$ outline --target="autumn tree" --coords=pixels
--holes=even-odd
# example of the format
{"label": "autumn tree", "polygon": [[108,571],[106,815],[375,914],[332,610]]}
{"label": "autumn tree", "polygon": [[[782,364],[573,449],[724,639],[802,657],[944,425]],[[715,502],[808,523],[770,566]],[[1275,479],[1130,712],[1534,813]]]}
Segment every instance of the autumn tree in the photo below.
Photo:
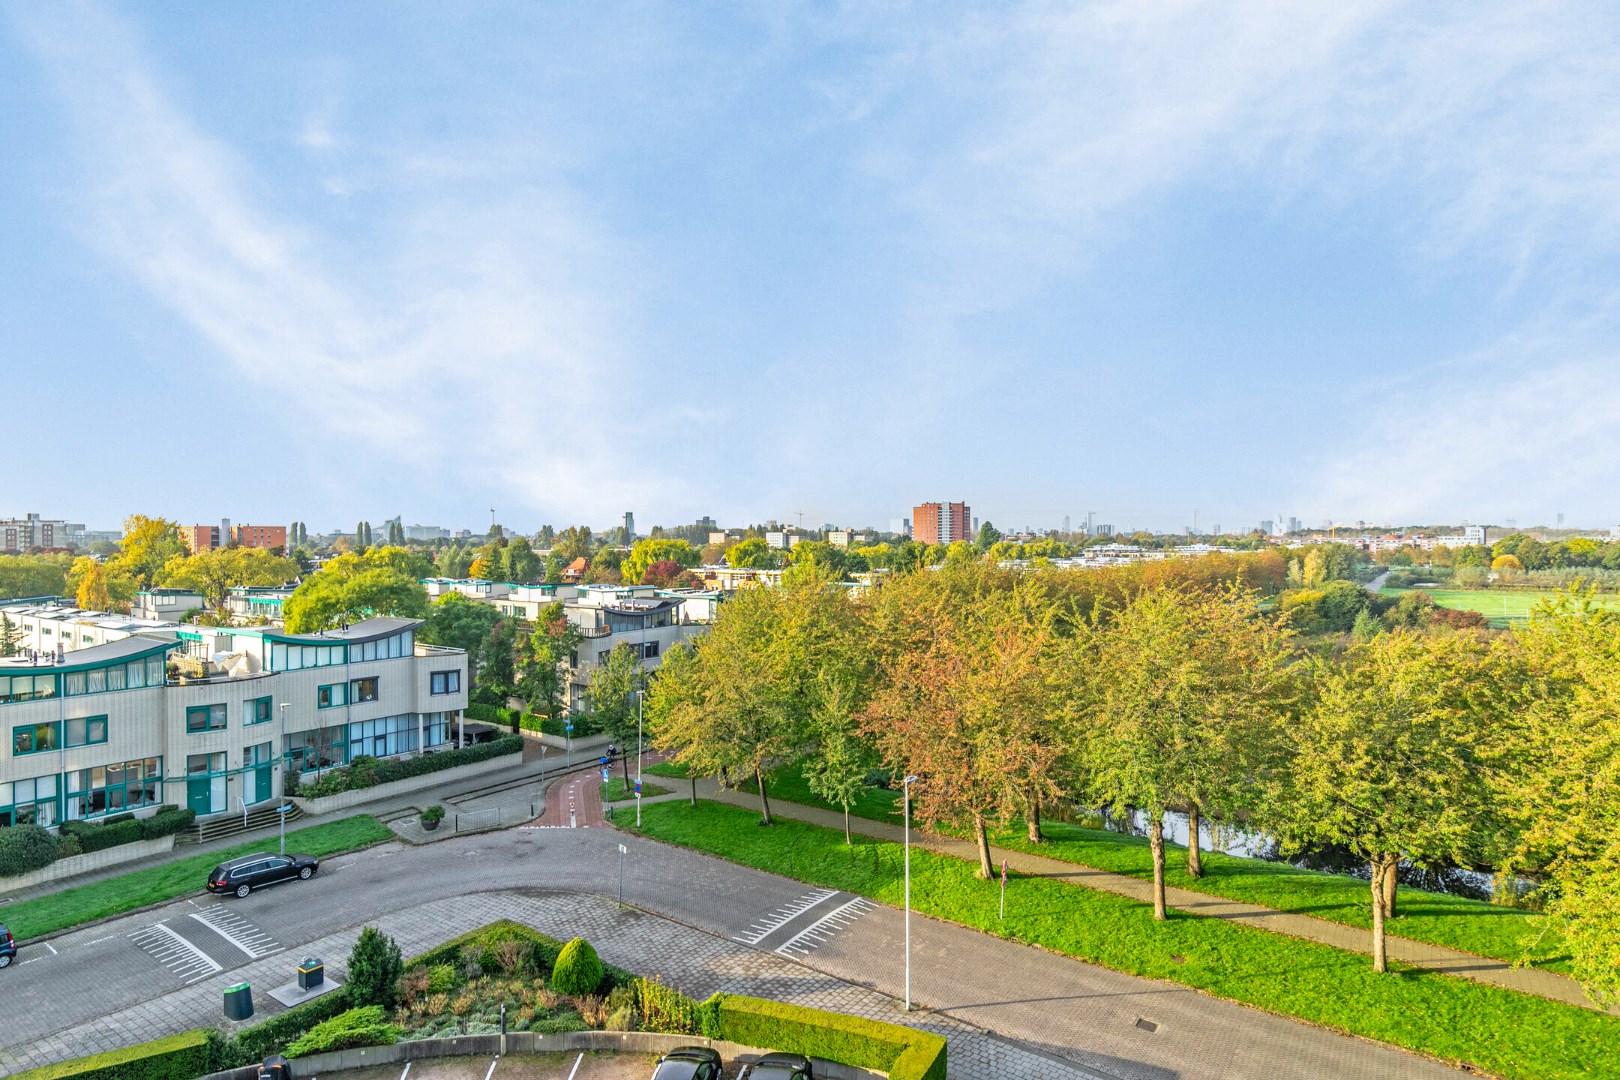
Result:
{"label": "autumn tree", "polygon": [[306,633],[334,627],[342,623],[377,616],[425,618],[429,608],[427,593],[420,580],[429,570],[426,559],[400,547],[381,547],[362,553],[346,553],[327,562],[321,569],[304,580],[287,600],[283,608],[286,630],[290,633]]}
{"label": "autumn tree", "polygon": [[79,608],[91,611],[107,611],[111,609],[111,599],[108,589],[105,575],[99,561],[88,557],[84,557],[75,561],[75,571],[79,570],[82,562],[83,567],[76,590],[76,601]]}
{"label": "autumn tree", "polygon": [[134,515],[126,519],[119,551],[110,561],[109,572],[113,567],[133,580],[137,589],[146,589],[154,586],[171,559],[188,555],[188,549],[180,536],[178,523],[164,519]]}
{"label": "autumn tree", "polygon": [[292,560],[275,555],[264,548],[208,548],[194,554],[171,559],[164,569],[161,582],[164,586],[190,589],[200,594],[217,612],[226,609],[231,588],[281,585],[298,577],[299,569]]}
{"label": "autumn tree", "polygon": [[741,569],[775,569],[781,564],[776,554],[760,537],[750,537],[731,546],[724,555],[728,566]]}
{"label": "autumn tree", "polygon": [[619,565],[624,582],[641,584],[647,571],[655,562],[672,561],[682,568],[697,566],[700,553],[685,539],[641,539],[635,543]]}
{"label": "autumn tree", "polygon": [[598,730],[610,736],[622,749],[621,760],[626,788],[629,784],[628,766],[629,748],[638,737],[639,694],[646,689],[648,679],[643,667],[639,645],[623,641],[609,652],[605,661],[591,674],[585,695],[585,701]]}

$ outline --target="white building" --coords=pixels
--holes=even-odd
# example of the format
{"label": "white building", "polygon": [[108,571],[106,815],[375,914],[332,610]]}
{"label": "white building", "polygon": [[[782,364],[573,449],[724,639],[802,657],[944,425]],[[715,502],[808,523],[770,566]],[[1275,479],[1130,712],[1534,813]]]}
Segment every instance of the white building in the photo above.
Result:
{"label": "white building", "polygon": [[1462,533],[1435,537],[1432,543],[1436,546],[1444,546],[1452,549],[1471,546],[1488,546],[1487,533],[1486,528],[1482,526],[1465,526]]}
{"label": "white building", "polygon": [[480,579],[453,579],[434,577],[420,580],[432,601],[452,592],[458,593],[471,599],[489,601],[510,595],[514,588],[513,584]]}
{"label": "white building", "polygon": [[184,614],[190,611],[207,609],[208,605],[205,596],[192,590],[177,588],[155,588],[137,592],[131,604],[131,616],[140,619],[168,622],[178,622]]}
{"label": "white building", "polygon": [[570,711],[580,709],[593,672],[602,665],[613,648],[625,643],[635,650],[645,670],[656,670],[672,646],[707,631],[707,623],[693,620],[691,614],[701,610],[713,613],[712,603],[692,599],[699,594],[674,593],[647,586],[582,585],[579,596],[564,605],[565,616],[580,632],[583,640],[568,662]]}
{"label": "white building", "polygon": [[[139,633],[62,656],[0,658],[0,826],[29,822],[51,827],[64,819],[91,819],[129,811],[146,812],[165,802],[189,807],[202,816],[241,811],[281,796],[286,772],[306,774],[366,756],[401,757],[449,745],[467,699],[467,665],[463,651],[414,643],[415,620],[379,618],[316,635],[285,635],[262,629],[185,628],[174,634]],[[178,676],[181,651],[212,653],[207,676],[185,680]]]}
{"label": "white building", "polygon": [[18,644],[20,648],[42,654],[68,653],[121,640],[135,634],[177,630],[175,621],[127,616],[122,614],[80,609],[72,601],[51,598],[37,601],[0,603],[0,612],[19,632]]}

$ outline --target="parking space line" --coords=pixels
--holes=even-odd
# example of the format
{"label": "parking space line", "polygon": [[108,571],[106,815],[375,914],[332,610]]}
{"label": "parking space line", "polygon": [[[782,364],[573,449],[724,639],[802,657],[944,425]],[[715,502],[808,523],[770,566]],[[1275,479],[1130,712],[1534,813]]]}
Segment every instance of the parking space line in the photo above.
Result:
{"label": "parking space line", "polygon": [[774,950],[779,954],[805,956],[832,937],[839,930],[849,925],[869,911],[876,909],[876,904],[864,898],[856,897],[835,909]]}
{"label": "parking space line", "polygon": [[791,903],[777,908],[763,919],[751,923],[751,932],[733,938],[748,945],[757,945],[764,939],[818,904],[837,894],[837,890],[817,889],[800,897]]}
{"label": "parking space line", "polygon": [[160,923],[128,935],[136,944],[187,984],[206,978],[222,970],[222,966],[195,945],[164,924]]}
{"label": "parking space line", "polygon": [[283,946],[245,919],[221,905],[215,905],[199,913],[192,913],[189,917],[207,927],[253,959],[258,959],[283,950]]}

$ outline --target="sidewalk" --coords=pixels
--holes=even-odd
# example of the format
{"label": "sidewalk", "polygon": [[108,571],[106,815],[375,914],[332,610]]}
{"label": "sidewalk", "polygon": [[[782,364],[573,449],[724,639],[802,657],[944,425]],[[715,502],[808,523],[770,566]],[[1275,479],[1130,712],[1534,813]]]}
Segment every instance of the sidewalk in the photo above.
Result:
{"label": "sidewalk", "polygon": [[[1574,979],[1542,969],[1516,968],[1507,962],[1387,934],[1386,947],[1389,958],[1414,966],[1523,992],[1567,1004],[1600,1011]],[[1335,947],[1352,953],[1371,954],[1371,931],[1311,917],[1243,903],[1185,889],[1166,888],[1166,904],[1193,914],[1218,918]],[[992,847],[992,858],[1023,874],[1118,894],[1152,904],[1152,882],[1014,850]],[[772,815],[843,831],[843,814],[772,798]],[[928,834],[912,829],[913,843],[921,848],[977,863],[978,853],[972,841]],[[758,796],[747,792],[722,791],[714,779],[699,780],[699,798],[757,810]],[[865,836],[898,843],[904,838],[902,826],[851,817],[851,830]],[[1620,1015],[1620,1005],[1610,1012]]]}

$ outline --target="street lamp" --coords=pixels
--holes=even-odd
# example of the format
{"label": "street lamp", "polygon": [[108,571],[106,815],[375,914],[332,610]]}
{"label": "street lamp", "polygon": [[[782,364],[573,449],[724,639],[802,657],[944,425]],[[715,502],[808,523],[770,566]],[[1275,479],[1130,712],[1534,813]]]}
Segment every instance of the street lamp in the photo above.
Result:
{"label": "street lamp", "polygon": [[642,781],[642,760],[644,752],[643,737],[643,713],[642,704],[644,696],[644,690],[638,689],[636,692],[638,704],[638,753],[636,786],[635,790],[637,814],[636,827],[641,829]]}
{"label": "street lamp", "polygon": [[904,895],[905,949],[905,1011],[909,1013],[912,1009],[911,998],[911,912],[910,897],[911,893],[909,831],[911,786],[919,777],[914,774],[903,778],[904,802],[904,855],[905,877]]}

